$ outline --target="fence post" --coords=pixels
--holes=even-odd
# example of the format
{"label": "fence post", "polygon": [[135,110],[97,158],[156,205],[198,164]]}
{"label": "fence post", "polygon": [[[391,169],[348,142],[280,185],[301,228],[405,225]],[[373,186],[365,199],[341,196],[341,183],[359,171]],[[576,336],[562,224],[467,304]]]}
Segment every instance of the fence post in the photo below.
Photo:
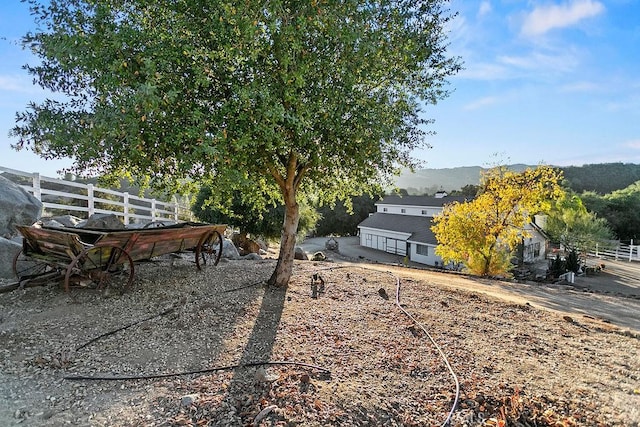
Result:
{"label": "fence post", "polygon": [[95,211],[94,202],[94,188],[93,184],[88,184],[87,186],[88,206],[88,215],[89,217],[93,215]]}
{"label": "fence post", "polygon": [[33,193],[34,197],[40,201],[42,201],[41,187],[40,174],[36,172],[34,173],[33,174]]}
{"label": "fence post", "polygon": [[152,222],[156,220],[157,211],[156,204],[156,199],[152,199],[151,204],[151,220]]}
{"label": "fence post", "polygon": [[174,213],[174,221],[178,222],[179,216],[179,210],[177,197],[174,195],[172,198],[173,207]]}
{"label": "fence post", "polygon": [[123,206],[124,220],[124,226],[129,225],[129,193],[124,191],[123,196],[123,200],[124,208]]}
{"label": "fence post", "polygon": [[633,261],[632,260],[633,252],[633,243],[634,243],[633,239],[631,239],[629,247],[629,262]]}

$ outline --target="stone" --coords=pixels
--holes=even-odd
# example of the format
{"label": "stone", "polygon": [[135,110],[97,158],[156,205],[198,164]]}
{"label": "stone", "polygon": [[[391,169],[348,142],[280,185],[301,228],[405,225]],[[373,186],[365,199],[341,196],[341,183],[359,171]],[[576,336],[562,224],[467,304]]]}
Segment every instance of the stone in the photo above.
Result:
{"label": "stone", "polygon": [[337,252],[339,249],[339,245],[338,241],[334,237],[330,237],[325,243],[325,248],[328,250]]}
{"label": "stone", "polygon": [[294,255],[294,259],[299,260],[309,260],[308,256],[302,248],[296,245]]}
{"label": "stone", "polygon": [[189,407],[195,403],[200,397],[201,396],[197,393],[193,394],[186,395],[181,397],[181,406],[184,407]]}
{"label": "stone", "polygon": [[241,259],[251,261],[257,261],[262,260],[262,258],[259,254],[255,253],[249,253],[249,254],[242,256],[241,255]]}
{"label": "stone", "polygon": [[15,225],[32,225],[39,219],[42,213],[42,203],[32,195],[17,184],[0,175],[0,236],[8,239],[19,234],[15,228]]}
{"label": "stone", "polygon": [[76,217],[72,215],[60,215],[58,216],[49,217],[45,218],[41,218],[42,225],[49,227],[59,227],[59,226],[72,228],[77,226],[83,219]]}
{"label": "stone", "polygon": [[326,261],[327,259],[326,255],[323,252],[319,251],[313,254],[311,258],[312,261]]}
{"label": "stone", "polygon": [[93,214],[85,221],[80,222],[75,226],[78,228],[102,229],[113,230],[126,229],[123,223],[117,215],[113,214]]}
{"label": "stone", "polygon": [[236,247],[239,251],[240,255],[246,255],[252,253],[260,254],[261,247],[258,242],[248,237],[247,233],[234,233],[231,238],[232,241]]}
{"label": "stone", "polygon": [[275,381],[279,378],[279,374],[274,372],[269,369],[265,369],[264,367],[260,367],[256,372],[255,377],[259,382],[271,382]]}
{"label": "stone", "polygon": [[0,278],[11,279],[15,278],[13,270],[13,260],[17,253],[22,249],[22,245],[16,242],[0,237]]}
{"label": "stone", "polygon": [[240,255],[236,247],[230,239],[225,239],[223,240],[223,244],[221,257],[227,259],[235,260],[240,259]]}

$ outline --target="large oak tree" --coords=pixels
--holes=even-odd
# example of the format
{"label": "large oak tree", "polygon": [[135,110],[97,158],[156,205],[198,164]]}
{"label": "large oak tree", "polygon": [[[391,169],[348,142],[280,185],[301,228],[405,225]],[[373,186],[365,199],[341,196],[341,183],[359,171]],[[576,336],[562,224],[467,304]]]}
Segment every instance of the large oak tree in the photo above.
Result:
{"label": "large oak tree", "polygon": [[299,215],[298,195],[305,191],[324,201],[366,192],[402,166],[412,166],[411,150],[424,145],[429,123],[421,109],[447,96],[446,79],[460,69],[459,59],[447,56],[446,24],[452,17],[444,0],[83,0],[28,0],[39,29],[23,37],[23,45],[33,51],[42,61],[28,68],[38,84],[63,96],[32,105],[18,115],[13,135],[18,137],[16,148],[29,148],[45,157],[73,157],[75,172],[149,177],[155,185],[177,182],[214,182],[222,192],[232,188],[273,198],[286,206],[279,260],[269,283],[286,286],[290,277]]}

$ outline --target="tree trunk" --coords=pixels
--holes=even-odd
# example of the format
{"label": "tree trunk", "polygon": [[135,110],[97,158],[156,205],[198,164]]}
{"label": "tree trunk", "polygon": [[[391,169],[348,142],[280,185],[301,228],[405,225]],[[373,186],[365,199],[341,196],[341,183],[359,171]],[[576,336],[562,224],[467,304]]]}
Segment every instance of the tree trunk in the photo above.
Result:
{"label": "tree trunk", "polygon": [[291,277],[293,265],[298,224],[299,220],[299,207],[295,199],[295,191],[290,191],[285,197],[285,213],[278,260],[276,267],[267,284],[271,285],[286,287]]}

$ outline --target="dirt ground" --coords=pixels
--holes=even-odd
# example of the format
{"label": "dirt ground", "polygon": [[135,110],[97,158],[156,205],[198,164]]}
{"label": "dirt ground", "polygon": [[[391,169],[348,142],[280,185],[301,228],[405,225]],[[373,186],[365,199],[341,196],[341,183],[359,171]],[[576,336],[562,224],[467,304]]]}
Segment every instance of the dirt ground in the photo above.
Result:
{"label": "dirt ground", "polygon": [[340,262],[368,263],[381,270],[391,270],[414,277],[427,276],[431,280],[440,285],[466,290],[471,290],[512,302],[527,303],[533,306],[562,313],[591,317],[640,333],[640,263],[636,262],[595,259],[588,259],[588,265],[605,264],[605,269],[591,276],[582,275],[575,278],[575,283],[558,285],[532,282],[523,283],[488,280],[455,274],[433,273],[422,265],[414,263],[408,269],[399,267],[402,261],[398,256],[359,246],[357,237],[338,238],[340,252],[334,253],[324,250],[324,245],[327,239],[323,237],[308,239],[301,245],[307,253],[312,254],[316,251],[325,251],[335,258]]}
{"label": "dirt ground", "polygon": [[[585,291],[577,288],[503,282],[394,266],[365,259],[367,254],[346,257],[347,246],[326,262],[296,261],[288,289],[274,289],[262,286],[275,267],[275,260],[226,262],[198,273],[190,260],[160,261],[136,266],[136,290],[125,294],[106,296],[83,289],[67,294],[54,285],[0,294],[0,426],[202,426],[436,426],[448,421],[455,427],[557,426],[636,427],[640,425],[640,357],[639,300],[632,297]],[[326,289],[312,298],[313,274],[322,276]]]}

